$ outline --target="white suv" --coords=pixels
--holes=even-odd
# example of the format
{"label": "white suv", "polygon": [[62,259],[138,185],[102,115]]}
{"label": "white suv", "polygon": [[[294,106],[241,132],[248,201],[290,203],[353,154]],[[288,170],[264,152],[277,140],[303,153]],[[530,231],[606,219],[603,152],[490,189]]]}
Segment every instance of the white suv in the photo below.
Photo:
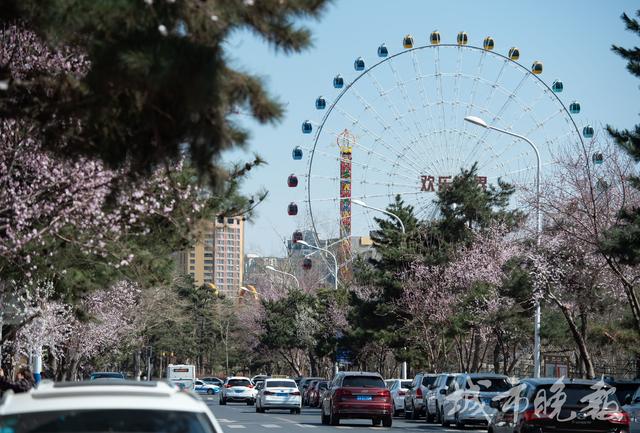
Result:
{"label": "white suv", "polygon": [[191,392],[181,391],[176,387],[164,382],[112,381],[105,379],[101,381],[43,383],[31,392],[17,394],[6,392],[0,406],[0,432],[17,432],[62,431],[70,433],[93,431],[93,432],[123,432],[142,431],[150,433],[173,431],[212,433],[221,433],[222,429],[204,402]]}
{"label": "white suv", "polygon": [[236,377],[230,377],[226,379],[219,393],[220,397],[219,401],[220,405],[225,405],[229,402],[244,402],[248,405],[254,405],[256,396],[256,392],[254,385],[248,377],[242,377],[238,376]]}

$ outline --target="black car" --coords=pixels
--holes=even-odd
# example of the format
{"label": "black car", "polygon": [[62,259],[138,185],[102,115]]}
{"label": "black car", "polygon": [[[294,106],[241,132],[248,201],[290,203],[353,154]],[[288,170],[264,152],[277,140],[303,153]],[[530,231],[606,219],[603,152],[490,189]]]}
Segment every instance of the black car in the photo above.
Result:
{"label": "black car", "polygon": [[489,426],[489,433],[543,433],[552,432],[575,433],[587,431],[591,433],[629,433],[630,416],[620,408],[620,404],[611,385],[600,381],[548,378],[540,379],[524,379],[509,392],[492,401],[491,406],[498,409]]}
{"label": "black car", "polygon": [[615,387],[615,393],[619,401],[623,405],[628,404],[636,391],[640,386],[640,378],[635,380],[617,380],[612,382],[611,385]]}

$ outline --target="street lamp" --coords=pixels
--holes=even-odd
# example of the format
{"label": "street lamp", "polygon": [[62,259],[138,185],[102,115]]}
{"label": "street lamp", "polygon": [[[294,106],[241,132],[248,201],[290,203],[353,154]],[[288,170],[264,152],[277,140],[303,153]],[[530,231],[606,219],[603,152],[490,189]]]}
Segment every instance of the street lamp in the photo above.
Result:
{"label": "street lamp", "polygon": [[330,251],[327,249],[322,248],[312,245],[308,244],[305,240],[300,240],[295,243],[297,243],[303,245],[316,250],[328,253],[333,259],[334,261],[335,266],[334,283],[334,289],[337,290],[338,288],[338,264],[336,256]]}
{"label": "street lamp", "polygon": [[[536,203],[537,223],[536,240],[538,247],[541,241],[542,221],[540,203],[540,177],[541,167],[540,154],[535,144],[527,138],[521,135],[505,130],[489,125],[481,118],[474,116],[466,116],[464,120],[475,125],[502,133],[522,140],[528,143],[533,149],[535,153],[537,165],[536,180]],[[539,378],[541,368],[540,359],[541,355],[540,340],[540,333],[541,311],[540,301],[536,299],[536,307],[534,323],[534,378]]]}
{"label": "street lamp", "polygon": [[277,269],[270,265],[267,265],[266,268],[267,270],[285,275],[292,277],[295,281],[297,285],[298,289],[300,289],[300,285],[299,281],[296,276],[290,273],[283,271]]}
{"label": "street lamp", "polygon": [[371,206],[360,200],[356,199],[352,199],[351,202],[354,204],[367,208],[381,212],[392,217],[398,221],[401,227],[403,234],[407,234],[406,233],[405,227],[401,219],[395,214],[383,209]]}

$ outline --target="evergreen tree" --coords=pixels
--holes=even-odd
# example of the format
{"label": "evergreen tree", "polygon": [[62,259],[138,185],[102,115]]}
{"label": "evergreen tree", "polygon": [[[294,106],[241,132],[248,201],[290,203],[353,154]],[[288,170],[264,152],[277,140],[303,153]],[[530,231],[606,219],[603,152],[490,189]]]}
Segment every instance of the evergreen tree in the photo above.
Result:
{"label": "evergreen tree", "polygon": [[[640,264],[640,209],[622,209],[621,214],[621,222],[618,227],[610,231],[602,246],[604,252],[620,260],[623,264],[634,265]],[[636,162],[640,162],[640,125],[636,125],[632,130],[619,130],[608,124],[607,129],[617,144],[627,152]],[[636,47],[628,49],[613,44],[612,50],[627,61],[627,69],[633,76],[640,77],[640,48]],[[627,29],[640,36],[640,25],[637,19],[631,18],[624,12],[621,17],[625,24]],[[635,177],[630,180],[636,188],[640,189],[640,178]],[[640,9],[635,13],[640,18]]]}
{"label": "evergreen tree", "polygon": [[[0,92],[0,119],[21,119],[36,122],[45,148],[70,157],[84,155],[101,158],[113,167],[129,166],[131,174],[149,173],[153,168],[179,157],[182,150],[187,150],[200,175],[218,185],[229,174],[216,163],[221,151],[246,143],[248,132],[236,121],[238,112],[247,112],[260,123],[278,122],[283,112],[282,105],[267,93],[260,78],[231,67],[232,57],[226,48],[233,37],[243,30],[250,30],[283,53],[298,52],[310,46],[310,30],[295,23],[298,18],[318,18],[326,7],[328,0],[268,0],[242,1],[184,0],[4,0],[0,9],[0,25],[5,26],[16,23],[36,32],[52,45],[63,46],[70,57],[78,53],[83,59],[80,71],[53,73],[45,68],[34,68],[27,74],[16,76],[2,63],[10,60],[14,53],[5,53],[5,58],[0,57],[0,80],[6,89]],[[258,157],[253,163],[247,163],[246,170],[261,162]]]}

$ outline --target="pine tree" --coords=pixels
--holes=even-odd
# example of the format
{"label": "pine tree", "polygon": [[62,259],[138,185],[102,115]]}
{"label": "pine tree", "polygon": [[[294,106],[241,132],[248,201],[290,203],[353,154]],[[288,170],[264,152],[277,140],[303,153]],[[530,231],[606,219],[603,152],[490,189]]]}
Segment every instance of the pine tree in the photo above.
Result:
{"label": "pine tree", "polygon": [[[622,209],[621,214],[621,222],[619,226],[609,232],[602,246],[603,251],[608,255],[615,257],[623,264],[632,265],[640,264],[640,209]],[[640,162],[640,123],[631,130],[619,130],[610,125],[606,126],[608,131],[618,145],[626,151],[636,162]],[[640,48],[627,49],[613,44],[612,50],[623,58],[627,60],[627,69],[633,76],[640,77]],[[637,19],[631,18],[624,12],[621,17],[625,24],[627,29],[640,36],[640,25]],[[640,189],[640,178],[636,177],[630,179],[635,188]],[[640,9],[635,14],[640,18]]]}
{"label": "pine tree", "polygon": [[[260,123],[276,123],[283,115],[283,106],[266,91],[261,78],[232,68],[232,56],[226,45],[242,30],[248,29],[285,54],[299,52],[311,45],[310,30],[295,23],[299,18],[319,18],[330,0],[91,0],[4,0],[0,9],[0,25],[18,24],[36,32],[50,44],[62,47],[70,53],[78,53],[86,59],[82,73],[53,73],[35,68],[28,75],[12,76],[3,61],[10,59],[13,52],[0,59],[0,80],[6,89],[0,92],[0,119],[26,119],[37,122],[45,147],[57,153],[72,157],[83,155],[101,158],[113,167],[129,166],[131,174],[149,173],[153,168],[180,157],[182,150],[187,150],[200,175],[216,185],[229,174],[219,166],[217,159],[223,150],[246,144],[248,133],[237,120],[237,114],[246,112]],[[257,160],[247,164],[246,170],[263,161]]]}

